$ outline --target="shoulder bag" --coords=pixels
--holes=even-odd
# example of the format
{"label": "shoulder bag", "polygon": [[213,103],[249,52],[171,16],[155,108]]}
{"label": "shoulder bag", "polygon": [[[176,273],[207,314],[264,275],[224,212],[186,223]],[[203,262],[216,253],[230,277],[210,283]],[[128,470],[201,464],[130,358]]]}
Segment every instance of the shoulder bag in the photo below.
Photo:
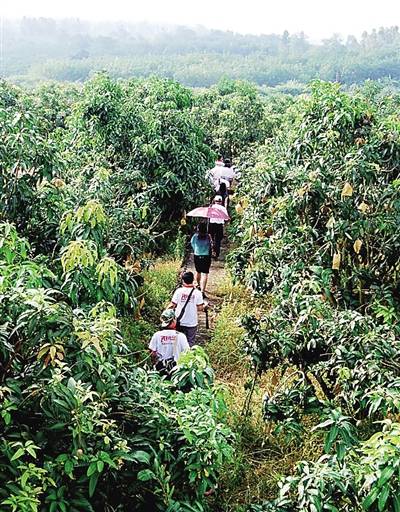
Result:
{"label": "shoulder bag", "polygon": [[179,315],[176,320],[176,328],[179,332],[180,326],[180,322],[183,317],[184,314],[189,301],[191,297],[194,292],[195,288],[193,287],[182,309]]}

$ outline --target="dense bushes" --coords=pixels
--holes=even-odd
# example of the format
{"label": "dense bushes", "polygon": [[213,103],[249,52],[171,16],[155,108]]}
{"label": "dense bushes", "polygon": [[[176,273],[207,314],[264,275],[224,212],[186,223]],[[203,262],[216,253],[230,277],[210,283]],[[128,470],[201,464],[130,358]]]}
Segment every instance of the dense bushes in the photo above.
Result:
{"label": "dense bushes", "polygon": [[154,254],[164,254],[163,237],[171,252],[177,238],[176,228],[184,210],[203,200],[196,187],[204,185],[204,172],[213,156],[192,116],[193,93],[175,83],[158,80],[120,84],[101,74],[79,91],[57,88],[28,93],[2,83],[0,111],[1,148],[0,157],[0,320],[0,496],[1,510],[28,512],[42,511],[167,510],[206,510],[205,492],[215,487],[221,466],[232,457],[232,434],[225,424],[225,406],[222,395],[212,384],[212,372],[207,366],[189,365],[189,375],[181,374],[173,383],[160,379],[159,375],[138,367],[130,334],[135,330],[134,315],[139,316],[139,308],[153,321],[177,276],[168,274],[160,286],[165,294],[152,303],[151,293],[146,295],[147,303],[136,304],[143,289],[143,270],[148,267]]}
{"label": "dense bushes", "polygon": [[[266,397],[263,406],[266,421],[274,421],[277,429],[297,438],[305,428],[304,415],[339,410],[339,417],[347,417],[350,431],[359,422],[358,436],[364,436],[367,429],[376,430],[365,420],[381,420],[399,412],[398,385],[400,375],[399,232],[397,228],[400,217],[400,135],[397,115],[398,97],[379,98],[369,87],[352,95],[341,92],[337,84],[313,83],[310,97],[298,99],[280,118],[281,125],[244,168],[237,206],[236,234],[238,245],[229,257],[235,277],[246,283],[256,295],[270,294],[271,309],[243,318],[246,335],[246,349],[258,371],[279,367],[291,376]],[[340,454],[321,461],[312,467],[307,462],[299,466],[297,477],[284,483],[280,504],[266,510],[357,510],[362,506],[367,510],[386,510],[390,499],[395,511],[397,480],[394,468],[388,477],[388,488],[373,489],[361,466],[355,467],[350,450],[360,441],[346,433],[340,444]],[[386,449],[391,451],[389,438],[377,433]],[[336,441],[326,444],[329,455],[338,449]],[[296,498],[291,493],[300,486],[305,491]],[[305,484],[313,473],[320,483]],[[377,446],[370,453],[379,458]],[[353,462],[341,466],[342,459]],[[322,483],[325,472],[328,480]],[[378,481],[381,473],[376,469]]]}
{"label": "dense bushes", "polygon": [[197,96],[194,111],[200,125],[205,131],[209,144],[220,154],[227,158],[238,157],[244,150],[248,150],[252,144],[263,141],[267,133],[266,107],[259,96],[255,87],[248,82],[236,82],[224,79],[216,86]]}
{"label": "dense bushes", "polygon": [[[219,472],[232,458],[232,432],[225,426],[227,410],[205,353],[199,349],[184,357],[169,383],[137,365],[138,336],[148,336],[150,324],[132,320],[142,315],[155,322],[174,282],[174,273],[169,270],[143,284],[143,273],[155,255],[182,253],[183,232],[176,229],[184,212],[209,196],[204,173],[218,150],[237,158],[243,175],[235,198],[237,215],[231,230],[236,240],[229,258],[233,275],[263,300],[227,332],[240,337],[257,374],[274,367],[274,374],[264,398],[263,415],[284,442],[300,443],[310,427],[325,436],[324,457],[299,463],[294,475],[283,479],[278,499],[252,508],[256,510],[398,510],[398,424],[388,420],[399,413],[399,300],[400,135],[397,111],[400,99],[395,94],[388,97],[373,85],[345,94],[337,84],[312,83],[311,94],[292,99],[278,96],[261,101],[252,85],[223,81],[217,88],[196,95],[178,84],[164,80],[118,82],[101,73],[80,89],[52,87],[29,93],[2,83],[0,90],[0,216],[0,414],[3,432],[0,448],[0,502],[5,510],[37,511],[94,510],[207,510],[206,492],[217,486]],[[227,354],[219,349],[229,367],[238,347],[231,343]],[[255,379],[245,385],[254,390]]]}
{"label": "dense bushes", "polygon": [[398,444],[399,424],[389,422],[384,425],[383,431],[375,434],[369,439],[361,443],[358,448],[348,452],[344,460],[340,461],[335,457],[325,455],[316,462],[302,462],[298,465],[296,474],[281,481],[279,496],[275,501],[249,507],[247,512],[284,512],[309,510],[317,511],[330,510],[348,512],[359,510],[370,510],[383,512],[387,510],[400,511],[398,472],[399,442]]}

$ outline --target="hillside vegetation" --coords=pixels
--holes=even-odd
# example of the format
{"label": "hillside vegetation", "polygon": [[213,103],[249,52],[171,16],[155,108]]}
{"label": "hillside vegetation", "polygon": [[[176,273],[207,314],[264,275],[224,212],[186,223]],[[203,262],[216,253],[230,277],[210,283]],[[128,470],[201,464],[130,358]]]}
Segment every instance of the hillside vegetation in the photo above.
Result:
{"label": "hillside vegetation", "polygon": [[[194,94],[177,83],[159,80],[118,83],[100,74],[80,90],[55,86],[29,93],[3,82],[0,91],[0,320],[0,406],[1,428],[0,459],[0,510],[14,511],[155,510],[205,510],[205,492],[214,486],[222,464],[232,456],[231,441],[234,435],[224,423],[226,411],[222,395],[209,381],[195,389],[177,375],[173,384],[137,364],[137,351],[143,353],[161,311],[175,284],[177,267],[171,272],[160,264],[150,271],[151,261],[160,256],[182,257],[182,235],[177,227],[184,211],[201,203],[209,192],[204,173],[215,157],[196,118]],[[160,278],[150,277],[156,271]]]}
{"label": "hillside vegetation", "polygon": [[115,78],[147,77],[155,75],[174,79],[193,87],[209,87],[225,77],[250,81],[263,86],[279,87],[285,91],[297,93],[304,91],[306,82],[313,79],[334,80],[347,84],[358,83],[370,79],[390,78],[394,80],[400,80],[399,62],[400,36],[398,27],[380,28],[369,33],[364,32],[360,38],[349,36],[345,41],[334,35],[318,44],[310,42],[304,33],[290,34],[286,31],[282,34],[246,35],[202,28],[152,26],[148,24],[132,24],[124,23],[92,24],[78,20],[56,20],[48,18],[24,18],[18,21],[6,20],[4,24],[4,59],[3,68],[5,75],[16,81],[30,84],[45,80],[81,82],[89,78],[95,71],[106,70]]}
{"label": "hillside vegetation", "polygon": [[378,97],[373,86],[355,95],[344,94],[336,83],[313,83],[310,96],[297,100],[279,119],[279,126],[271,138],[244,159],[235,230],[237,246],[229,257],[234,278],[248,286],[256,296],[269,298],[269,305],[242,317],[244,348],[259,375],[272,369],[279,370],[281,377],[265,394],[262,406],[264,419],[283,443],[305,444],[310,435],[310,427],[325,434],[322,458],[300,461],[293,474],[279,482],[278,499],[250,509],[256,511],[308,511],[400,510],[398,473],[400,393],[400,284],[399,280],[400,260],[400,129],[398,113],[399,97]]}
{"label": "hillside vegetation", "polygon": [[[225,80],[206,91],[196,93],[174,81],[159,78],[119,81],[102,72],[81,86],[50,85],[30,91],[2,82],[0,93],[0,509],[9,512],[159,511],[337,512],[400,510],[399,454],[400,362],[399,254],[400,188],[400,96],[373,82],[345,93],[337,83],[312,82],[304,96],[260,96],[255,85]],[[207,202],[212,192],[205,177],[218,152],[235,159],[241,175],[233,200],[228,267],[231,277],[221,285],[225,298],[210,345],[186,354],[170,382],[151,370],[146,351],[149,338],[172,291],[187,237],[194,227],[183,218],[190,208]]]}

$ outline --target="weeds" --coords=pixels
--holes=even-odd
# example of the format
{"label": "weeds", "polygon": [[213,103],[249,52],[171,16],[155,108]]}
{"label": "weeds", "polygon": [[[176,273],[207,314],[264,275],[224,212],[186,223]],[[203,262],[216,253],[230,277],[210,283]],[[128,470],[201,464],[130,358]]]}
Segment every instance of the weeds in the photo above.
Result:
{"label": "weeds", "polygon": [[144,283],[139,291],[139,304],[134,316],[125,316],[121,322],[121,329],[123,337],[135,362],[143,362],[147,359],[148,353],[147,349],[149,340],[154,332],[155,328],[159,323],[160,314],[169,302],[176,284],[178,270],[180,267],[180,260],[159,260],[149,269],[144,272]]}
{"label": "weeds", "polygon": [[[262,404],[265,393],[269,394],[290,380],[289,372],[284,373],[278,368],[272,369],[255,378],[255,373],[243,351],[243,341],[244,331],[240,321],[242,316],[248,314],[259,314],[268,310],[269,306],[268,299],[261,300],[252,298],[247,289],[240,285],[233,285],[228,277],[217,284],[216,294],[222,298],[223,302],[217,317],[212,337],[206,348],[216,375],[217,382],[222,382],[225,388],[229,422],[232,429],[236,434],[235,459],[223,470],[219,485],[219,492],[213,503],[213,510],[220,510],[226,512],[241,512],[251,503],[255,503],[275,497],[278,490],[278,483],[282,476],[293,474],[297,462],[301,460],[317,460],[323,452],[322,433],[310,431],[318,422],[318,418],[304,417],[305,432],[299,444],[298,439],[288,440],[284,433],[272,435],[274,427],[272,423],[266,424],[263,418]],[[247,407],[248,415],[242,414],[253,383],[254,389]]]}
{"label": "weeds", "polygon": [[176,285],[178,272],[181,263],[180,260],[173,259],[171,260],[159,260],[148,270],[144,274],[144,284],[141,291],[142,301],[141,308],[139,312],[141,317],[154,324],[158,324],[160,315],[169,303]]}

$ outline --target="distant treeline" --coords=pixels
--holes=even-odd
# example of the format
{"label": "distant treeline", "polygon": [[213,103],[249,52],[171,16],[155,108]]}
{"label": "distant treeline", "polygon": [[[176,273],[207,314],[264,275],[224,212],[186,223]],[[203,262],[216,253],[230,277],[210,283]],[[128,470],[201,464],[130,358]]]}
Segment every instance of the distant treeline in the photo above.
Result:
{"label": "distant treeline", "polygon": [[305,33],[290,34],[286,31],[280,35],[246,35],[202,28],[174,27],[161,27],[153,25],[112,23],[92,24],[75,19],[57,20],[46,18],[23,18],[21,21],[4,21],[2,75],[19,82],[34,83],[44,80],[71,81],[85,81],[94,71],[106,70],[114,77],[142,77],[157,75],[175,79],[192,87],[208,87],[224,77],[248,80],[260,85],[275,86],[293,81],[305,83],[315,78],[338,81],[347,84],[358,83],[368,79],[379,79],[387,77],[400,80],[400,34],[397,26],[363,33],[360,39],[350,35],[344,42],[336,35],[317,44],[309,42]]}

